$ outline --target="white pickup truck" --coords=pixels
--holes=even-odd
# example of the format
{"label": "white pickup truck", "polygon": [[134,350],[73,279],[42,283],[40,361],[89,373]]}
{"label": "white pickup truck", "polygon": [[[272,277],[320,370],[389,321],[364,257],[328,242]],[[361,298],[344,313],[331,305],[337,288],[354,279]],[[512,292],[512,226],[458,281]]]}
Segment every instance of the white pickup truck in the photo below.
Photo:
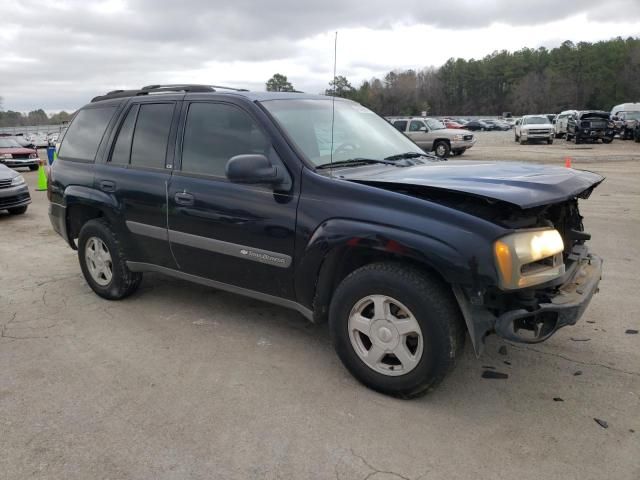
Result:
{"label": "white pickup truck", "polygon": [[533,140],[542,140],[549,144],[553,143],[555,132],[554,127],[547,116],[543,115],[526,115],[516,121],[514,129],[515,141],[523,145]]}

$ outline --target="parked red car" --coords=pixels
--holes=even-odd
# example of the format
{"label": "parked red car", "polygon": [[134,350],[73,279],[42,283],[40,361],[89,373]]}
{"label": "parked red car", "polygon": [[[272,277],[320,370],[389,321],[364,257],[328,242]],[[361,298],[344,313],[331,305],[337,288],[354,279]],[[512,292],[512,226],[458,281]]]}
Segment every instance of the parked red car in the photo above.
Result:
{"label": "parked red car", "polygon": [[445,119],[441,121],[445,124],[446,128],[455,129],[463,129],[464,127],[463,125],[459,123],[449,119]]}
{"label": "parked red car", "polygon": [[27,167],[31,170],[37,170],[39,165],[39,158],[36,150],[22,147],[14,138],[8,137],[0,137],[0,163],[12,168],[23,167]]}

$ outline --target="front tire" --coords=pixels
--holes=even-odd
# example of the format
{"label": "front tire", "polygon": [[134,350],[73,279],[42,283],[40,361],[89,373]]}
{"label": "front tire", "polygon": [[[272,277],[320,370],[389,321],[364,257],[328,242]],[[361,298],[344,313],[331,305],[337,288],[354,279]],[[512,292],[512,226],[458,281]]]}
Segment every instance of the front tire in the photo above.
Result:
{"label": "front tire", "polygon": [[130,271],[126,264],[126,258],[122,247],[108,222],[103,219],[95,219],[86,222],[80,231],[78,239],[78,255],[81,268],[85,279],[94,292],[105,299],[118,300],[131,295],[140,285],[142,278],[142,273]]}
{"label": "front tire", "polygon": [[423,395],[437,386],[454,366],[456,357],[462,350],[465,335],[460,311],[450,290],[442,283],[413,268],[394,263],[375,263],[360,268],[346,277],[338,287],[331,301],[329,316],[329,325],[335,349],[340,359],[353,376],[366,386],[382,393],[402,398],[412,398]]}
{"label": "front tire", "polygon": [[446,158],[449,156],[450,152],[450,146],[447,142],[443,141],[438,141],[434,146],[434,151],[436,155],[437,156],[441,158]]}
{"label": "front tire", "polygon": [[613,140],[613,138],[605,137],[603,137],[602,140],[603,143],[606,144],[610,144]]}
{"label": "front tire", "polygon": [[520,145],[524,145],[527,144],[527,140],[526,140],[521,137],[519,137],[519,143]]}
{"label": "front tire", "polygon": [[553,145],[553,141],[554,141],[552,137],[547,139],[547,144],[551,145],[552,143]]}
{"label": "front tire", "polygon": [[39,167],[38,165],[30,165],[29,168],[30,171],[37,171]]}

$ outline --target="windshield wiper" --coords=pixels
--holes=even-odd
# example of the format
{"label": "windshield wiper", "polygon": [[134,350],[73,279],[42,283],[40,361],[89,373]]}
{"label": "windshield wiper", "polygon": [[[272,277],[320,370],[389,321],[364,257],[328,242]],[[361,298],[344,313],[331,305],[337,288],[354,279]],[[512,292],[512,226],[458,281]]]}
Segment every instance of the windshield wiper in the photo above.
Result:
{"label": "windshield wiper", "polygon": [[327,163],[316,166],[316,169],[324,169],[336,167],[346,167],[363,165],[370,164],[378,164],[397,165],[396,163],[387,159],[382,160],[358,157],[357,158]]}
{"label": "windshield wiper", "polygon": [[423,157],[440,160],[440,158],[434,155],[429,154],[425,153],[413,152],[406,152],[404,153],[398,154],[386,157],[385,156],[385,160],[393,160],[410,159]]}

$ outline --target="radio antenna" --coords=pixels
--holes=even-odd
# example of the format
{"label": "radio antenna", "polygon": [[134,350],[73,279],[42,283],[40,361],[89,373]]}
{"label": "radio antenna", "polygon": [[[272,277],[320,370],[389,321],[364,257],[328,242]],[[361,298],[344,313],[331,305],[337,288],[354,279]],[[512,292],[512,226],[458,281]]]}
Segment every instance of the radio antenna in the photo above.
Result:
{"label": "radio antenna", "polygon": [[332,171],[333,156],[334,144],[334,133],[335,111],[335,99],[337,90],[336,89],[337,85],[336,78],[337,54],[337,43],[338,33],[336,30],[334,41],[334,55],[333,78],[333,83],[332,106],[331,131],[331,139],[330,162],[330,176],[333,176]]}

